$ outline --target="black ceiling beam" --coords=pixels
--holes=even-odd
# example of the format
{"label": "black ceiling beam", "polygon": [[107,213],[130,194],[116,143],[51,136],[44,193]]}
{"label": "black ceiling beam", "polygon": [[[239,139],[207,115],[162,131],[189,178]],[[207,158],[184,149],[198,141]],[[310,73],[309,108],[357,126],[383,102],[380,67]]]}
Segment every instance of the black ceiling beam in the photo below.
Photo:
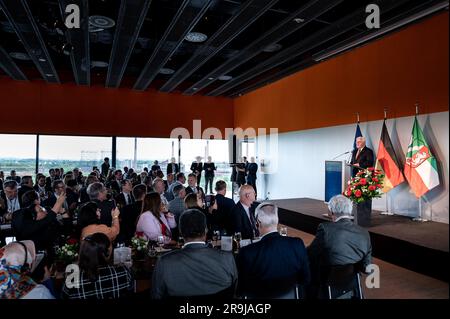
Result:
{"label": "black ceiling beam", "polygon": [[43,39],[40,33],[38,26],[35,21],[26,0],[0,0],[0,6],[5,14],[31,59],[33,61],[41,75],[47,82],[56,83],[60,83],[59,78]]}
{"label": "black ceiling beam", "polygon": [[[367,15],[364,5],[357,10],[341,19],[315,33],[296,44],[284,50],[252,68],[239,75],[226,83],[218,87],[205,95],[210,96],[217,96],[225,93],[236,87],[277,66],[295,58],[300,55],[324,43],[333,39],[365,22]],[[383,13],[398,6],[409,0],[380,0],[373,2],[380,6]]]}
{"label": "black ceiling beam", "polygon": [[67,5],[72,4],[76,4],[80,9],[80,28],[76,28],[66,29],[65,34],[68,44],[72,46],[70,53],[70,58],[75,81],[77,85],[90,85],[90,71],[91,67],[89,37],[89,11],[88,0],[60,0],[59,2],[61,14],[64,22],[67,14],[65,11]]}
{"label": "black ceiling beam", "polygon": [[242,32],[275,4],[279,0],[249,0],[240,6],[238,11],[203,45],[199,48],[187,62],[161,87],[159,91],[167,92],[171,92],[187,78],[196,71],[239,35]]}
{"label": "black ceiling beam", "polygon": [[[235,98],[281,79],[318,63],[317,59],[314,59],[315,53],[305,59],[286,67],[281,67],[281,71],[265,76],[259,80],[237,90],[228,95],[228,97]],[[414,7],[387,20],[381,20],[381,27],[378,31],[389,28],[396,25],[401,20],[410,18],[410,17],[428,10],[430,6],[437,1],[426,1]],[[355,35],[325,50],[319,52],[319,55],[321,52],[346,46],[347,44],[360,39],[377,31],[370,30],[366,30]],[[386,33],[381,36],[374,39],[378,39],[399,30],[396,28],[387,33]],[[369,42],[365,42],[357,46],[359,47],[368,43]],[[400,28],[406,27],[410,24],[400,26]],[[438,4],[448,3],[447,1],[443,1]],[[428,14],[433,14],[439,11],[433,11]],[[443,9],[446,6],[442,6],[439,10]],[[416,20],[410,22],[415,22]]]}
{"label": "black ceiling beam", "polygon": [[132,53],[152,0],[122,0],[119,13],[109,64],[106,82],[106,87],[115,88],[119,87]]}
{"label": "black ceiling beam", "polygon": [[[311,0],[287,17],[274,27],[265,33],[241,51],[236,56],[232,57],[215,69],[207,74],[200,80],[184,91],[184,94],[191,95],[210,85],[217,78],[230,72],[239,66],[243,64],[262,52],[263,49],[270,45],[278,42],[307,25],[307,24],[323,14],[338,4],[343,0]],[[298,21],[303,21],[299,23],[295,19],[303,19]]]}
{"label": "black ceiling beam", "polygon": [[212,0],[203,0],[201,5],[199,5],[199,0],[184,0],[178,11],[161,39],[158,43],[153,53],[144,68],[134,86],[134,90],[146,90],[150,84],[158,74],[160,70],[167,62],[181,44],[187,34],[196,24],[207,10],[212,2]]}
{"label": "black ceiling beam", "polygon": [[28,80],[27,78],[21,70],[4,49],[0,46],[0,68],[8,75],[13,79],[16,80],[20,80],[24,81]]}

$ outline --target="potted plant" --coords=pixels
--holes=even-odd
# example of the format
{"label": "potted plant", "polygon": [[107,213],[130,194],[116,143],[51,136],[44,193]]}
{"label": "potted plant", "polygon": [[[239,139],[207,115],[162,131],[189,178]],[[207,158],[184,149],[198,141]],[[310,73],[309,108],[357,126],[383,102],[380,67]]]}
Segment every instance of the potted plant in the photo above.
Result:
{"label": "potted plant", "polygon": [[136,233],[136,234],[131,240],[132,255],[135,260],[141,260],[145,258],[148,246],[148,241],[144,234],[142,233]]}
{"label": "potted plant", "polygon": [[380,170],[377,170],[370,166],[369,168],[361,170],[348,182],[348,186],[343,195],[347,197],[355,203],[356,203],[356,219],[359,226],[369,227],[371,223],[372,199],[381,197],[382,193],[381,191],[384,177]]}

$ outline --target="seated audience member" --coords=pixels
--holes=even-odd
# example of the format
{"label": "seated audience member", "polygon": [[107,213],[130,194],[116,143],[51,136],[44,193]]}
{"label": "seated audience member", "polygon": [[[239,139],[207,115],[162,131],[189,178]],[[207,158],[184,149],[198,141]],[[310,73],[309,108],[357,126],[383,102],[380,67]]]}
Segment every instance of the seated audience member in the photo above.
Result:
{"label": "seated audience member", "polygon": [[79,198],[79,193],[78,186],[79,188],[77,181],[74,179],[70,179],[72,180],[69,180],[66,186],[66,200],[69,212],[73,213],[77,207]]}
{"label": "seated audience member", "polygon": [[113,209],[110,213],[112,217],[112,226],[110,227],[100,223],[100,209],[95,202],[90,202],[81,207],[78,218],[79,218],[78,222],[81,230],[81,239],[85,239],[84,238],[95,233],[102,233],[108,236],[109,239],[112,243],[120,232],[120,227],[119,218],[120,212],[117,207]]}
{"label": "seated audience member", "polygon": [[186,242],[182,249],[171,252],[164,255],[158,260],[153,273],[152,282],[152,298],[159,299],[170,297],[217,295],[227,292],[231,295],[227,297],[232,297],[237,279],[237,274],[236,267],[233,256],[230,252],[226,252],[207,247],[205,243],[206,237],[206,219],[203,213],[195,209],[186,210],[181,216],[179,229]]}
{"label": "seated audience member", "polygon": [[24,194],[22,198],[23,202],[26,207],[13,213],[12,224],[12,228],[15,235],[18,240],[32,240],[38,250],[51,249],[55,240],[62,230],[57,219],[58,215],[61,217],[63,225],[71,225],[71,219],[66,213],[62,214],[58,214],[57,211],[60,211],[64,200],[65,200],[65,196],[60,197],[52,208],[48,207],[42,207],[40,203],[40,196],[33,190]]}
{"label": "seated audience member", "polygon": [[87,187],[91,184],[97,182],[99,182],[99,180],[96,174],[96,173],[92,172],[94,173],[90,173],[88,177],[86,179],[86,185],[80,189],[80,195],[79,193],[80,199],[80,204],[86,203],[90,201],[89,195],[87,193]]}
{"label": "seated audience member", "polygon": [[164,182],[163,180],[159,178],[155,178],[153,182],[153,191],[159,194],[160,194],[161,200],[164,207],[163,210],[167,210],[168,208],[169,201],[167,199],[164,194],[165,187]]}
{"label": "seated audience member", "polygon": [[[307,254],[305,246],[301,238],[284,237],[279,234],[277,230],[278,224],[278,209],[276,205],[266,203],[262,203],[256,209],[256,218],[261,239],[260,241],[241,248],[236,261],[239,275],[238,286],[238,294],[242,296],[246,296],[254,298],[281,298],[294,290],[295,285],[305,285],[309,283],[310,277],[309,267]],[[295,295],[292,292],[291,296],[292,300]]]}
{"label": "seated audience member", "polygon": [[23,206],[21,201],[23,194],[31,190],[33,190],[33,185],[32,176],[29,176],[27,175],[22,177],[20,188],[18,190],[18,198],[22,208]]}
{"label": "seated audience member", "polygon": [[184,185],[186,181],[186,179],[184,173],[180,173],[182,172],[176,174],[176,181],[175,181],[169,185],[168,191],[166,193],[167,197],[168,195],[167,199],[170,200],[174,199],[173,192],[174,187],[178,185]]}
{"label": "seated audience member", "polygon": [[127,205],[131,204],[135,201],[133,196],[132,193],[133,188],[132,184],[130,180],[123,179],[121,182],[122,190],[115,198],[116,202],[119,206],[121,208]]}
{"label": "seated audience member", "polygon": [[0,299],[54,299],[54,297],[48,289],[43,285],[36,282],[30,277],[32,269],[35,267],[36,255],[35,245],[30,239],[18,242],[13,242],[0,249]]}
{"label": "seated audience member", "polygon": [[232,213],[233,222],[231,235],[237,232],[241,233],[242,239],[252,239],[260,235],[256,224],[256,220],[254,214],[254,210],[252,206],[255,200],[255,192],[252,186],[248,185],[242,185],[239,190],[239,201],[234,207]]}
{"label": "seated audience member", "polygon": [[6,221],[10,221],[12,218],[12,213],[20,209],[21,208],[20,203],[18,196],[18,189],[17,182],[12,180],[6,180],[3,185],[3,190],[0,194],[0,214],[4,219]]}
{"label": "seated audience member", "polygon": [[16,171],[15,170],[11,170],[10,172],[10,176],[7,177],[7,180],[9,180],[16,181],[18,185],[19,184],[21,183],[21,177],[16,175]]}
{"label": "seated audience member", "polygon": [[215,199],[217,206],[217,210],[214,212],[216,225],[214,226],[215,230],[219,230],[226,233],[231,234],[233,226],[232,212],[235,205],[235,202],[230,198],[225,197],[227,190],[227,186],[225,181],[221,180],[216,182],[215,187],[216,194]]}
{"label": "seated audience member", "polygon": [[65,199],[61,208],[60,211],[54,212],[57,213],[69,212],[69,207],[67,202],[66,193],[66,186],[63,182],[62,180],[55,180],[52,185],[53,193],[43,204],[45,206],[53,207],[54,205],[57,201],[59,197],[64,196]]}
{"label": "seated audience member", "polygon": [[115,207],[115,203],[112,201],[107,199],[107,190],[103,184],[98,182],[94,182],[88,186],[87,190],[87,194],[89,195],[90,200],[96,203],[100,209],[100,223],[110,227],[112,223],[112,217],[111,212]]}
{"label": "seated audience member", "polygon": [[196,175],[193,173],[192,173],[188,175],[188,185],[186,188],[186,194],[196,193],[194,194],[196,194],[200,192],[204,193],[203,189],[199,186],[197,184],[197,175]]}
{"label": "seated audience member", "polygon": [[133,187],[133,195],[136,200],[135,202],[129,205],[124,206],[121,210],[120,219],[120,232],[119,236],[118,241],[121,242],[129,243],[131,239],[135,234],[136,230],[136,226],[138,218],[142,211],[143,203],[144,198],[147,192],[147,187],[143,184],[139,184]]}
{"label": "seated audience member", "polygon": [[39,195],[41,199],[41,201],[45,201],[51,194],[47,191],[46,186],[46,177],[42,174],[37,174],[36,178],[36,182],[33,188]]}
{"label": "seated audience member", "polygon": [[212,228],[213,223],[214,225],[214,217],[215,217],[213,213],[217,208],[217,203],[215,203],[211,206],[207,208],[204,207],[204,203],[202,197],[200,193],[195,194],[191,193],[185,197],[185,203],[186,209],[196,209],[204,213],[206,217],[207,221],[207,229],[208,227],[207,235],[207,239],[211,239],[213,233]]}
{"label": "seated audience member", "polygon": [[171,228],[175,228],[177,225],[173,214],[163,212],[163,206],[160,195],[158,192],[153,192],[148,194],[144,197],[143,208],[136,227],[136,232],[142,232],[146,236],[148,240],[157,241],[158,236],[164,236],[165,243],[171,243],[172,237]]}
{"label": "seated audience member", "polygon": [[127,267],[120,265],[115,266],[111,265],[112,253],[111,242],[105,234],[101,233],[95,233],[85,238],[81,243],[80,247],[78,265],[80,269],[79,286],[73,285],[69,288],[66,281],[62,290],[62,299],[116,299],[126,297],[132,293],[134,288],[134,281],[130,272]]}
{"label": "seated audience member", "polygon": [[173,190],[173,194],[175,198],[169,202],[169,211],[173,214],[174,214],[176,222],[178,223],[179,218],[182,212],[184,212],[186,208],[185,204],[184,199],[186,195],[185,187],[182,185],[177,185]]}
{"label": "seated audience member", "polygon": [[330,199],[328,205],[333,222],[326,222],[319,225],[315,238],[308,248],[312,278],[313,279],[311,293],[314,294],[320,283],[320,274],[324,267],[338,265],[359,264],[363,271],[371,262],[371,243],[369,234],[367,230],[353,223],[351,214],[352,212],[352,203],[349,199],[342,195],[336,195]]}

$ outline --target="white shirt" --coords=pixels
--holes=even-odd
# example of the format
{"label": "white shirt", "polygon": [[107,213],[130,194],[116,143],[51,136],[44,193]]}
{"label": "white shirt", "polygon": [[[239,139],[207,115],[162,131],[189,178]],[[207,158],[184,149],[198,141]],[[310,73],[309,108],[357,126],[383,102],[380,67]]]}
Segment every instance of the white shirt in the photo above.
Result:
{"label": "white shirt", "polygon": [[17,196],[16,198],[12,199],[7,198],[8,206],[8,211],[11,212],[15,212],[15,211],[20,209],[20,206],[19,201]]}
{"label": "white shirt", "polygon": [[248,218],[249,218],[250,222],[250,224],[252,220],[250,216],[250,213],[249,208],[251,208],[245,205],[241,202],[241,204],[243,207],[245,211]]}
{"label": "white shirt", "polygon": [[200,244],[205,245],[205,242],[203,241],[191,241],[193,242],[188,242],[183,245],[183,249],[184,248],[189,245],[192,244]]}

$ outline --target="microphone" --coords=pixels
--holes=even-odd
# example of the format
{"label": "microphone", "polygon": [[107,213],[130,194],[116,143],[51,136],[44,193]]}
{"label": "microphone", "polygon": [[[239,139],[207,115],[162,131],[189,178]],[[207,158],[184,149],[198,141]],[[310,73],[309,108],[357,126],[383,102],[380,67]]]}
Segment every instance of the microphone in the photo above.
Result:
{"label": "microphone", "polygon": [[347,151],[334,157],[332,160],[334,160],[344,155],[351,153],[353,151]]}

